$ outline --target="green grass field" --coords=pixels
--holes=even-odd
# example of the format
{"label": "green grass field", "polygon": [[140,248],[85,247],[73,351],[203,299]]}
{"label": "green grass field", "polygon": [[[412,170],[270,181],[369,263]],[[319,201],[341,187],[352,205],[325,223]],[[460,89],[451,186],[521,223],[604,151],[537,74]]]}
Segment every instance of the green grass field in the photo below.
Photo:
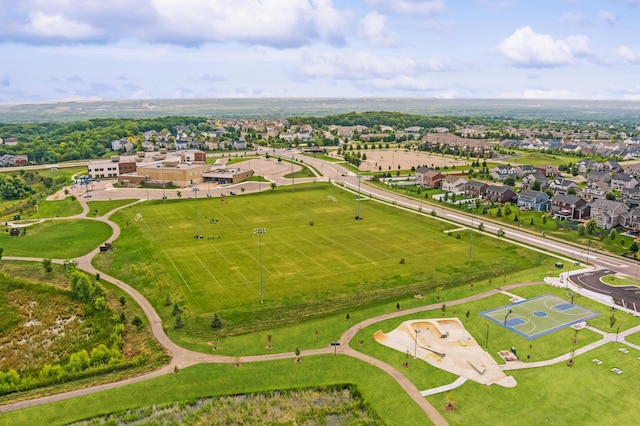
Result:
{"label": "green grass field", "polygon": [[[473,262],[468,263],[469,233],[463,229],[450,235],[440,232],[441,223],[432,217],[402,211],[370,201],[360,201],[363,220],[353,220],[358,208],[355,196],[330,185],[310,185],[297,187],[295,192],[280,190],[248,196],[198,201],[198,226],[202,239],[195,240],[195,201],[189,200],[143,203],[123,210],[111,217],[122,226],[123,231],[113,252],[99,258],[97,266],[137,286],[155,306],[168,324],[172,324],[171,314],[163,305],[167,294],[185,310],[185,334],[209,336],[208,326],[215,311],[221,314],[228,335],[274,327],[422,293],[433,292],[436,287],[451,287],[536,267],[553,261],[548,257],[486,236],[474,236]],[[260,238],[252,230],[266,226],[267,232],[262,237],[262,265],[264,305],[260,303]]]}
{"label": "green grass field", "polygon": [[267,391],[274,389],[291,389],[350,383],[357,383],[367,402],[386,424],[397,424],[400,417],[407,425],[429,424],[426,416],[399,386],[387,375],[379,369],[349,357],[326,355],[304,358],[300,365],[289,359],[285,360],[246,364],[236,367],[232,365],[199,365],[182,370],[177,373],[119,388],[68,400],[0,415],[0,424],[23,425],[32,425],[35,418],[41,424],[54,425],[63,424],[129,408],[168,402],[190,400],[200,397]]}
{"label": "green grass field", "polygon": [[[471,421],[476,425],[554,424],[561,425],[577,424],[584,425],[627,425],[636,423],[634,416],[637,399],[634,391],[640,374],[640,362],[637,358],[638,352],[632,349],[627,355],[616,350],[623,346],[611,343],[575,358],[575,364],[570,367],[563,363],[546,367],[508,372],[516,378],[518,384],[513,390],[497,386],[485,386],[469,381],[453,392],[457,410],[449,413],[444,412],[445,394],[426,397],[440,411],[451,425],[466,425]],[[615,367],[621,369],[623,374],[617,375],[610,370]],[[593,364],[592,359],[604,361],[601,365]]]}
{"label": "green grass field", "polygon": [[50,220],[27,227],[27,233],[16,237],[10,237],[8,232],[0,233],[0,247],[4,248],[3,256],[41,257],[45,258],[68,259],[81,256],[91,251],[108,239],[112,232],[111,227],[104,223],[90,220]]}
{"label": "green grass field", "polygon": [[88,217],[99,216],[103,216],[110,212],[114,209],[124,205],[130,204],[138,200],[132,199],[125,199],[121,200],[101,201],[91,201],[87,203],[89,208],[89,212],[87,214]]}

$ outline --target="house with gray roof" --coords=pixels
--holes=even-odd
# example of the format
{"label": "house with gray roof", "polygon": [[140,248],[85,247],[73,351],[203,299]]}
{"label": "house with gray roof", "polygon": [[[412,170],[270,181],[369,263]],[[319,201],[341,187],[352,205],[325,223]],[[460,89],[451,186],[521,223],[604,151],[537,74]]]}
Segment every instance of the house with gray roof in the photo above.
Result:
{"label": "house with gray roof", "polygon": [[586,201],[576,195],[564,194],[556,194],[551,199],[551,215],[554,219],[567,220],[572,220],[584,218],[585,213],[589,213],[583,211],[582,207],[587,205]]}
{"label": "house with gray roof", "polygon": [[531,188],[535,181],[540,183],[540,190],[544,190],[548,188],[548,180],[543,174],[536,170],[535,172],[529,174],[524,176],[521,184],[523,189],[531,189]]}
{"label": "house with gray roof", "polygon": [[597,199],[602,199],[606,198],[606,194],[611,190],[609,185],[607,183],[600,181],[589,184],[582,189],[579,193],[580,197],[581,197],[587,201],[591,201]]}
{"label": "house with gray roof", "polygon": [[470,180],[465,183],[464,193],[466,197],[473,198],[482,198],[485,194],[486,189],[489,185],[485,182],[475,181]]}
{"label": "house with gray roof", "polygon": [[623,173],[619,173],[612,176],[611,181],[611,188],[622,191],[624,189],[629,189],[634,188],[638,186],[638,182],[633,176]]}
{"label": "house with gray roof", "polygon": [[573,189],[577,192],[579,188],[577,184],[573,181],[565,178],[557,177],[551,183],[550,181],[549,187],[553,190],[555,194],[568,194],[569,190]]}
{"label": "house with gray roof", "polygon": [[454,175],[446,175],[442,180],[442,189],[445,191],[451,192],[458,195],[464,194],[465,190],[465,185],[467,181],[466,179],[460,176]]}
{"label": "house with gray roof", "polygon": [[518,193],[517,200],[517,207],[524,210],[543,211],[549,211],[551,203],[549,195],[544,192],[527,189],[524,189]]}
{"label": "house with gray roof", "polygon": [[598,199],[589,203],[590,209],[590,218],[595,220],[598,226],[603,229],[611,229],[616,226],[624,223],[623,217],[621,216],[623,213],[627,213],[628,210],[626,206],[620,202],[603,199]]}
{"label": "house with gray roof", "polygon": [[510,186],[506,185],[489,185],[485,191],[485,199],[494,202],[502,203],[513,202],[517,201],[517,195]]}
{"label": "house with gray roof", "polygon": [[494,180],[502,181],[510,177],[517,178],[516,172],[516,168],[510,165],[502,166],[504,165],[500,165],[493,168],[490,173]]}

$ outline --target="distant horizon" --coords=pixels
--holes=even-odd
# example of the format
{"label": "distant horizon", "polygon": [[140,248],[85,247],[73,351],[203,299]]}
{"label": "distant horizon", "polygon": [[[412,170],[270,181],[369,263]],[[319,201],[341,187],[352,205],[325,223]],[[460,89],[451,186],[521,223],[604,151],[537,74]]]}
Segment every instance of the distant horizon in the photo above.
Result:
{"label": "distant horizon", "polygon": [[116,98],[111,99],[107,98],[84,98],[52,99],[35,101],[15,102],[0,102],[0,107],[5,106],[35,105],[50,104],[79,103],[106,102],[176,102],[228,100],[245,100],[249,101],[270,100],[373,100],[396,99],[416,100],[450,102],[465,101],[525,101],[533,103],[540,102],[609,102],[636,103],[640,104],[640,99],[608,99],[564,98],[560,99],[550,98],[510,98],[506,97],[484,98],[445,98],[410,96],[357,96],[349,97],[327,96],[272,96],[258,97],[231,96],[227,97],[204,97],[182,98],[138,98],[134,99]]}
{"label": "distant horizon", "polygon": [[23,123],[64,122],[105,118],[123,118],[138,119],[171,116],[198,116],[222,119],[281,119],[293,116],[326,116],[354,112],[383,111],[428,116],[438,115],[445,116],[500,117],[516,119],[537,119],[632,122],[640,123],[640,101],[598,100],[462,99],[446,99],[399,97],[371,97],[349,98],[323,97],[298,97],[282,98],[273,97],[269,98],[208,98],[186,99],[102,100],[61,101],[4,105],[0,104],[0,123]]}

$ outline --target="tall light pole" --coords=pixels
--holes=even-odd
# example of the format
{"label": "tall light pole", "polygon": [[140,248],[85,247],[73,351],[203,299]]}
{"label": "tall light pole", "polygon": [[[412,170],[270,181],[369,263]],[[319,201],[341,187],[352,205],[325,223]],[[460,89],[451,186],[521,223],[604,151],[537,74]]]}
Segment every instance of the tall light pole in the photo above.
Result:
{"label": "tall light pole", "polygon": [[469,256],[468,254],[469,260],[469,266],[471,266],[472,258],[472,238],[474,227],[474,216],[475,200],[474,202],[474,208],[472,208],[471,217],[470,239],[469,246]]}
{"label": "tall light pole", "polygon": [[198,215],[197,196],[197,192],[200,190],[195,185],[191,188],[194,194],[195,210],[195,232],[196,230],[195,238],[198,239],[199,237],[199,226]]}
{"label": "tall light pole", "polygon": [[489,324],[487,323],[485,323],[486,327],[486,339],[485,348],[488,352],[488,347],[489,329]]}
{"label": "tall light pole", "polygon": [[414,360],[417,359],[417,343],[418,333],[420,333],[420,330],[414,329],[415,334],[414,349]]}
{"label": "tall light pole", "polygon": [[293,169],[294,163],[293,164],[294,159],[293,154],[291,158],[292,159],[291,166],[291,170],[292,188],[292,192],[294,192],[294,167]]}
{"label": "tall light pole", "polygon": [[361,196],[360,195],[361,193],[360,188],[360,184],[362,176],[362,175],[359,174],[356,176],[358,180],[358,190],[357,209],[357,214],[356,218],[357,220],[361,219],[360,212],[360,200]]}
{"label": "tall light pole", "polygon": [[255,228],[253,233],[259,235],[259,253],[260,275],[260,302],[262,305],[263,301],[263,287],[262,266],[262,249],[261,240],[262,234],[266,234],[266,228],[262,227],[263,228]]}

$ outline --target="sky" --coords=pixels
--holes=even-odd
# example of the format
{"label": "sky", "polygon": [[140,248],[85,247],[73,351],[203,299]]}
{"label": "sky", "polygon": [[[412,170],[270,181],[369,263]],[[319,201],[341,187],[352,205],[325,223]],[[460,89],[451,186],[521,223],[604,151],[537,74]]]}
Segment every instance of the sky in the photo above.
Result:
{"label": "sky", "polygon": [[82,100],[300,97],[366,98],[371,97],[458,99],[493,99],[497,98],[546,99],[640,100],[640,0],[0,0],[0,104]]}

